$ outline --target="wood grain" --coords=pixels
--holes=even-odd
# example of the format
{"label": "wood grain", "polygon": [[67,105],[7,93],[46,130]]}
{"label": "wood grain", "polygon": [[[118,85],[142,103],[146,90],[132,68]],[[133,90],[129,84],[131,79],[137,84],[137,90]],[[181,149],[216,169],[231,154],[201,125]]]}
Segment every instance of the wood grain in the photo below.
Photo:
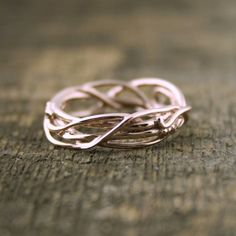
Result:
{"label": "wood grain", "polygon": [[[232,0],[219,1],[199,0],[192,1],[182,0],[177,1],[171,0],[143,1],[139,0],[99,1],[54,0],[40,1],[12,1],[0,2],[0,179],[0,235],[110,235],[147,235],[151,236],[162,235],[186,236],[191,235],[222,235],[230,236],[236,233],[236,97],[235,93],[236,83],[236,27],[236,2]],[[53,147],[44,136],[42,125],[45,102],[60,89],[87,81],[108,78],[126,80],[143,76],[152,76],[166,78],[180,87],[193,107],[189,123],[172,138],[158,145],[147,148],[127,151],[107,149],[94,149],[87,151],[79,151]]]}

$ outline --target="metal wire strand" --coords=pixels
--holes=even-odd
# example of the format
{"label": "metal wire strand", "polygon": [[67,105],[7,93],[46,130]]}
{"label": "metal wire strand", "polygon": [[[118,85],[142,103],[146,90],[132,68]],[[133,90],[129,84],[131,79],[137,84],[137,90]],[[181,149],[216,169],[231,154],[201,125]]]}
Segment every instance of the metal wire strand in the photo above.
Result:
{"label": "metal wire strand", "polygon": [[[155,78],[143,78],[126,82],[111,80],[91,82],[78,86],[68,88],[63,90],[57,94],[46,104],[44,122],[44,129],[47,139],[52,143],[56,145],[80,149],[86,149],[98,146],[117,148],[134,148],[148,146],[162,141],[182,126],[187,120],[187,112],[192,108],[187,106],[184,96],[178,88],[171,83],[161,79]],[[73,111],[67,111],[70,102],[73,101],[80,105],[83,101],[94,100],[91,107],[80,108]],[[161,102],[161,98],[165,100],[165,102]]]}

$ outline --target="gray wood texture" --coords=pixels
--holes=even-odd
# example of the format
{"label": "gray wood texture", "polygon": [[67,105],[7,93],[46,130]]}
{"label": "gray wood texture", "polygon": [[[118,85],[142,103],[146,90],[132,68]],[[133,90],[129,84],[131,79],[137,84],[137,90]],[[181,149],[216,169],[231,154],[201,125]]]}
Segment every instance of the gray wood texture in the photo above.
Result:
{"label": "gray wood texture", "polygon": [[[127,236],[146,235],[151,236],[164,235],[187,236],[191,235],[212,236],[222,235],[227,236],[236,235],[236,56],[236,0],[230,0],[177,0],[159,0],[155,1],[127,0],[112,1],[98,0],[75,1],[77,0],[17,1],[0,1],[0,235],[58,235]],[[55,147],[46,140],[43,132],[42,125],[45,102],[62,88],[88,81],[108,78],[126,80],[144,76],[152,76],[165,78],[176,84],[182,89],[193,109],[189,123],[185,126],[173,137],[160,144],[147,148],[127,151],[98,148],[86,151],[79,151]]]}

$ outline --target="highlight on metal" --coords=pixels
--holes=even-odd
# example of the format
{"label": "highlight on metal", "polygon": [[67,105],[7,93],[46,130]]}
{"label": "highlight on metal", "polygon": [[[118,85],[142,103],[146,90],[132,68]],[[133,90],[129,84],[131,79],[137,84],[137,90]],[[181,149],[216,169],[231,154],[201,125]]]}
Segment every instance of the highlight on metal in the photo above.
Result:
{"label": "highlight on metal", "polygon": [[44,129],[47,139],[52,143],[56,145],[80,149],[86,149],[98,146],[117,148],[133,148],[142,147],[158,143],[168,137],[183,125],[187,120],[187,114],[192,108],[186,105],[185,97],[177,87],[171,83],[159,78],[142,78],[126,82],[126,81],[109,80],[89,82],[82,85],[72,87],[64,89],[54,96],[46,105],[44,121]]}

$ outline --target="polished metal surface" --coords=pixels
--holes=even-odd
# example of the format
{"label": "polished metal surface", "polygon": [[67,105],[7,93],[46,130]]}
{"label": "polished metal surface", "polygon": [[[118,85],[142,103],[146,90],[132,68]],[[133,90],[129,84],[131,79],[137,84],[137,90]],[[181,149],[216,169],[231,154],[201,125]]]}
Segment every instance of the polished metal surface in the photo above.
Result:
{"label": "polished metal surface", "polygon": [[[98,146],[117,148],[132,148],[148,146],[159,142],[166,138],[182,126],[187,120],[187,112],[192,108],[186,105],[185,98],[181,91],[173,84],[162,79],[154,78],[142,78],[127,82],[110,80],[91,82],[78,86],[67,88],[55,95],[46,105],[44,123],[44,128],[47,139],[52,143],[56,145],[70,147],[80,149],[86,149]],[[94,101],[92,106],[85,105],[85,108],[77,109],[74,111],[66,111],[72,101],[77,103],[78,108],[83,103],[90,100]]]}

